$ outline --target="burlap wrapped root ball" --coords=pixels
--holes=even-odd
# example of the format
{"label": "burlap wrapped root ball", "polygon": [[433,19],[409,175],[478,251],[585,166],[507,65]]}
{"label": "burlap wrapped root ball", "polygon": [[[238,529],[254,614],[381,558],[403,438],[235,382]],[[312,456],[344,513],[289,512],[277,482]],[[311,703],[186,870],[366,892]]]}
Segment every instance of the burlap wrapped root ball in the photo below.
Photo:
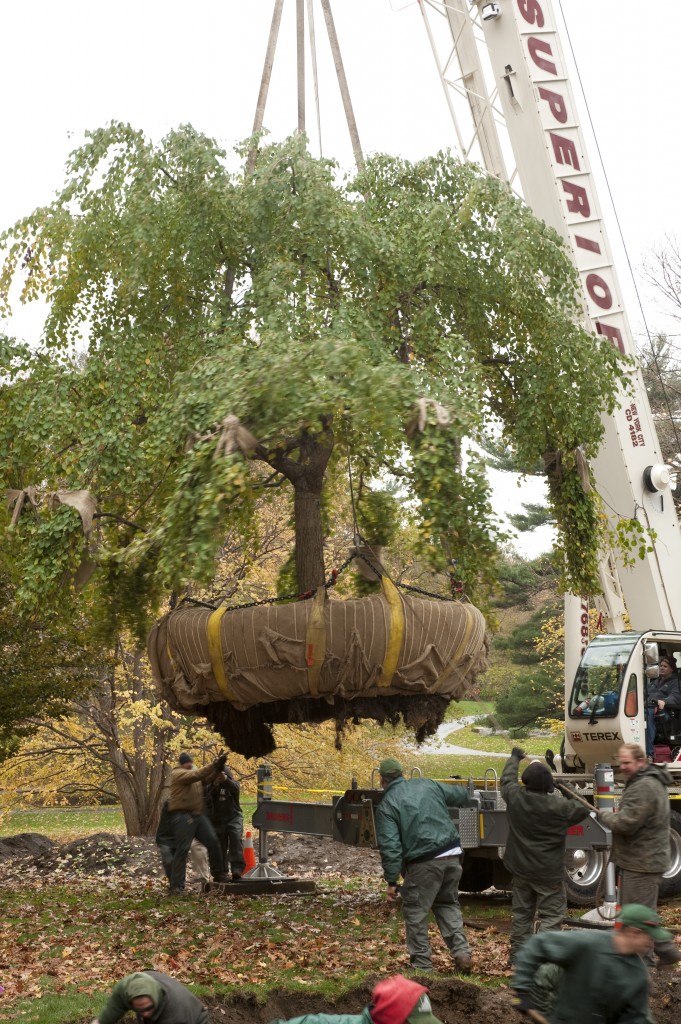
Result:
{"label": "burlap wrapped root ball", "polygon": [[402,593],[384,576],[381,593],[355,600],[332,600],[322,587],[310,601],[233,610],[186,605],[170,612],[155,625],[149,637],[148,650],[156,682],[161,694],[176,712],[204,715],[223,737],[230,749],[247,757],[269,755],[275,748],[272,724],[336,721],[339,734],[347,720],[373,719],[382,724],[403,721],[420,742],[436,730],[450,701],[464,697],[487,666],[488,642],[483,614],[468,603],[416,597]]}

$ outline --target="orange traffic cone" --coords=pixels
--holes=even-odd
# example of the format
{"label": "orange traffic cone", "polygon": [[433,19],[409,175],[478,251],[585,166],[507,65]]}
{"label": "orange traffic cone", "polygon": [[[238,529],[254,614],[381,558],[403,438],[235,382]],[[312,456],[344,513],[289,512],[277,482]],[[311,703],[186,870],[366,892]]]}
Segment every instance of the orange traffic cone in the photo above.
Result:
{"label": "orange traffic cone", "polygon": [[245,873],[256,867],[256,861],[252,836],[251,831],[247,831],[243,844],[243,849],[245,864]]}

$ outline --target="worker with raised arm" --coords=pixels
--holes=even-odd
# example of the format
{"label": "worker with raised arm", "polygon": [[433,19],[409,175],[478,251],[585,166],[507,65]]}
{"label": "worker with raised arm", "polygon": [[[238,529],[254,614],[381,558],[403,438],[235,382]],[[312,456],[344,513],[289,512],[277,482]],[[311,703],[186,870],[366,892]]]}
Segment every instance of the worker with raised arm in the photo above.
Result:
{"label": "worker with raised arm", "polygon": [[195,838],[207,848],[212,878],[218,882],[227,882],[230,878],[226,875],[221,848],[214,830],[204,811],[204,783],[212,781],[223,769],[227,759],[225,753],[201,769],[195,769],[192,756],[187,752],[180,754],[177,765],[171,771],[168,810],[175,842],[172,861],[170,865],[170,895],[182,894],[185,888],[187,855]]}
{"label": "worker with raised arm", "polygon": [[[612,860],[618,870],[619,903],[640,903],[655,911],[657,907],[660,880],[670,865],[670,813],[668,788],[674,780],[664,766],[648,763],[644,750],[636,744],[623,744],[618,751],[619,768],[626,780],[617,811],[597,810],[599,821],[613,833]],[[664,942],[656,941],[654,950],[660,966],[676,963],[681,958],[681,952],[671,938]]]}
{"label": "worker with raised arm", "polygon": [[651,950],[655,941],[670,941],[672,934],[661,927],[659,916],[643,905],[631,904],[621,907],[614,928],[595,932],[542,932],[529,938],[519,952],[511,985],[515,993],[514,1006],[521,1013],[540,1021],[535,981],[538,973],[549,963],[563,969],[556,973],[557,988],[548,1017],[550,1024],[577,1024],[595,1022],[602,1024],[650,1024],[648,1005],[648,971],[642,957]]}
{"label": "worker with raised arm", "polygon": [[135,1013],[139,1022],[148,1021],[154,1024],[209,1024],[209,1015],[204,1005],[181,983],[169,976],[157,971],[146,971],[129,974],[116,984],[106,1005],[92,1024],[116,1024],[124,1018],[129,1011]]}
{"label": "worker with raised arm", "polygon": [[433,1014],[427,988],[401,975],[396,975],[379,982],[372,991],[371,1003],[358,1015],[309,1014],[286,1021],[278,1020],[270,1024],[407,1024],[442,1024]]}
{"label": "worker with raised arm", "polygon": [[536,917],[539,931],[560,929],[567,907],[565,884],[565,852],[567,828],[589,816],[589,811],[578,803],[558,794],[555,790],[551,773],[547,765],[533,760],[522,773],[522,784],[518,781],[519,765],[526,755],[520,747],[514,747],[501,775],[501,793],[506,805],[509,834],[502,862],[513,877],[510,961],[514,962],[522,945],[532,934]]}
{"label": "worker with raised arm", "polygon": [[449,808],[471,805],[465,786],[438,782],[424,778],[404,779],[401,763],[393,758],[386,758],[380,763],[379,770],[384,795],[376,811],[376,836],[386,882],[388,900],[396,899],[398,878],[403,875],[402,902],[410,966],[417,971],[432,971],[431,949],[428,936],[428,918],[431,910],[456,967],[463,971],[471,970],[471,952],[464,930],[458,895],[458,884],[462,873],[461,860],[462,850],[458,831],[449,814]]}
{"label": "worker with raised arm", "polygon": [[233,881],[239,881],[244,871],[245,863],[243,848],[243,816],[240,805],[240,783],[234,776],[227,765],[206,788],[206,802],[208,814],[221,846],[225,871],[231,870]]}

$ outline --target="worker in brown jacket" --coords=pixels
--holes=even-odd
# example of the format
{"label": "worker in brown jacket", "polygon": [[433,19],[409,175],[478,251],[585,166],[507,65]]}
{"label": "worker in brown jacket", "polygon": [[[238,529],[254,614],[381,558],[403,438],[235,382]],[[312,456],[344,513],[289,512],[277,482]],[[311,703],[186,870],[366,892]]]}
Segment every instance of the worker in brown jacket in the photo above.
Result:
{"label": "worker in brown jacket", "polygon": [[187,856],[194,837],[207,848],[212,878],[218,882],[227,882],[229,878],[225,871],[224,860],[220,844],[210,821],[204,812],[204,782],[210,782],[223,770],[227,757],[223,754],[210,764],[201,769],[195,769],[192,756],[187,753],[181,753],[177,765],[172,769],[170,781],[169,816],[174,838],[174,852],[170,870],[170,894],[175,895],[184,893],[185,885]]}

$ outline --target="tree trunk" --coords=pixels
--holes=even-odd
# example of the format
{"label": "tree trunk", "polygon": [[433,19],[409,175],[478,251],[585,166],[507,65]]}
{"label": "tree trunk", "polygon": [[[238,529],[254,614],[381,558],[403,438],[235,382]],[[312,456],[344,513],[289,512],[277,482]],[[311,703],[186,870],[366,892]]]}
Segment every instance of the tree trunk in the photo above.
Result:
{"label": "tree trunk", "polygon": [[97,700],[99,711],[97,726],[104,741],[108,757],[113,769],[114,780],[124,816],[126,831],[129,836],[151,835],[155,832],[159,819],[167,756],[166,745],[167,730],[161,729],[143,709],[146,703],[152,711],[158,700],[154,690],[145,677],[144,652],[138,649],[129,653],[119,646],[118,656],[130,686],[129,696],[139,710],[139,717],[132,725],[132,745],[124,748],[119,732],[116,710],[120,698],[114,677],[101,690]]}
{"label": "tree trunk", "polygon": [[298,585],[302,592],[316,589],[324,583],[325,575],[323,552],[324,538],[321,509],[321,492],[315,493],[302,487],[294,487],[295,562]]}

